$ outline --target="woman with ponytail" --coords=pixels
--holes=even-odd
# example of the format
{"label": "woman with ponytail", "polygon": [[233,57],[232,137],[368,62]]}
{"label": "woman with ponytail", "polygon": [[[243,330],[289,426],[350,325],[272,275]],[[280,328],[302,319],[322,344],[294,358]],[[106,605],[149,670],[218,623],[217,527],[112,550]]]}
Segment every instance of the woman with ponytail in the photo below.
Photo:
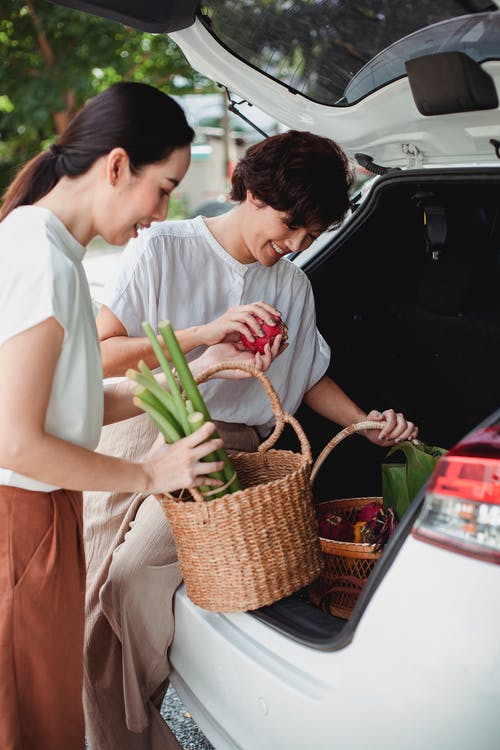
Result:
{"label": "woman with ponytail", "polygon": [[[221,440],[209,439],[214,427],[209,424],[168,448],[158,445],[143,461],[131,461],[95,452],[103,423],[117,422],[136,415],[127,382],[103,387],[101,359],[90,294],[82,263],[86,245],[98,234],[113,245],[122,245],[154,221],[165,219],[170,194],[188,169],[193,132],[176,102],[155,88],[139,83],[118,83],[94,98],[80,111],[54,146],[35,157],[22,169],[5,194],[0,215],[0,246],[2,272],[0,278],[0,577],[0,747],[4,750],[81,750],[84,746],[82,691],[85,572],[82,537],[82,490],[153,493],[201,484],[221,484],[205,475],[223,467],[218,463],[201,463],[203,457],[221,445]],[[200,368],[233,354],[231,344],[212,347],[197,361]]]}

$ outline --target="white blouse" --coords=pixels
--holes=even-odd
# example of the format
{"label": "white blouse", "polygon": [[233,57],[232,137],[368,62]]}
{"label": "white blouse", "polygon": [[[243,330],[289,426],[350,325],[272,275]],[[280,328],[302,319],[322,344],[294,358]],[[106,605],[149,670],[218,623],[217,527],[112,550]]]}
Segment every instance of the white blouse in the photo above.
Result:
{"label": "white blouse", "polygon": [[[229,307],[263,300],[278,308],[288,328],[289,347],[272,364],[267,373],[278,393],[286,410],[294,414],[304,395],[326,372],[331,351],[316,327],[314,298],[309,281],[301,269],[285,258],[269,268],[259,263],[242,264],[236,260],[215,240],[201,216],[191,220],[161,222],[139,233],[139,237],[129,243],[120,259],[117,277],[106,291],[106,303],[123,324],[129,336],[140,337],[145,335],[141,323],[148,320],[156,331],[159,321],[169,320],[176,330],[207,323],[222,315]],[[201,389],[212,419],[244,423],[256,427],[263,436],[268,432],[274,421],[269,401],[259,382],[254,379],[236,380],[215,379],[202,385]],[[204,350],[200,347],[188,353],[188,360],[195,358]]]}
{"label": "white blouse", "polygon": [[[0,224],[0,346],[9,339],[51,317],[55,317],[64,329],[64,340],[56,367],[44,427],[49,434],[91,450],[97,446],[102,426],[103,410],[102,364],[90,292],[82,261],[85,249],[50,210],[34,206],[23,206],[14,210]],[[31,490],[53,491],[56,487],[0,467],[0,484],[15,486]],[[32,362],[32,372],[19,374],[31,379],[35,389],[37,381],[37,362]]]}

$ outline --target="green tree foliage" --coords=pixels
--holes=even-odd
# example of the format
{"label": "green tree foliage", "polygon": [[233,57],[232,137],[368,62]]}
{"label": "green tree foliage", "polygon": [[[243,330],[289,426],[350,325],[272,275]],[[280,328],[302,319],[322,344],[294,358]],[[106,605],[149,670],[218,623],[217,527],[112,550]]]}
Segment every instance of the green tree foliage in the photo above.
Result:
{"label": "green tree foliage", "polygon": [[178,48],[168,36],[149,34],[77,11],[56,6],[47,0],[9,0],[1,3],[0,18],[0,177],[0,192],[4,189],[16,167],[55,139],[58,132],[62,132],[68,121],[87,99],[119,80],[132,80],[150,83],[171,94],[202,93],[216,90],[213,84],[190,67]]}

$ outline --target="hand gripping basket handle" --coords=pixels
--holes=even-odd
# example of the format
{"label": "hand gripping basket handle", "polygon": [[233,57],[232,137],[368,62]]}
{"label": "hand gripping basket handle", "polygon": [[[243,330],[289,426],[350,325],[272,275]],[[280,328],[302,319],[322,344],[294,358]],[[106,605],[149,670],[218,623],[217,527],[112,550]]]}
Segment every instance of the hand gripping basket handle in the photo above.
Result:
{"label": "hand gripping basket handle", "polygon": [[207,369],[195,378],[197,384],[201,384],[218,372],[230,370],[240,370],[248,373],[259,380],[263,387],[270,401],[272,410],[276,420],[276,424],[273,431],[269,437],[259,445],[258,451],[263,453],[270,449],[275,444],[282,433],[286,423],[290,424],[293,428],[298,438],[303,458],[308,462],[312,462],[312,454],[310,444],[302,428],[296,419],[284,410],[278,395],[275,390],[270,380],[259,370],[252,365],[244,363],[227,361],[219,363]]}
{"label": "hand gripping basket handle", "polygon": [[351,435],[362,431],[366,429],[381,429],[385,426],[385,422],[378,422],[367,420],[358,423],[349,425],[335,435],[327,444],[323,449],[317,458],[313,466],[310,479],[312,484],[321,466],[334,448],[347,437]]}

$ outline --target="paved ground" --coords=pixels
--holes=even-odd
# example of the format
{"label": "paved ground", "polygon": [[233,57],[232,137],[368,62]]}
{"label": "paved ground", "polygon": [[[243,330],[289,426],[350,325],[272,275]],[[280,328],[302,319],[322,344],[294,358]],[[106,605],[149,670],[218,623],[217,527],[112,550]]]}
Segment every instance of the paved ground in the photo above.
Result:
{"label": "paved ground", "polygon": [[[177,739],[183,750],[215,750],[211,744],[202,733],[181,701],[173,688],[169,687],[161,709],[162,716],[167,722]],[[85,750],[93,750],[86,742]]]}
{"label": "paved ground", "polygon": [[161,711],[163,716],[176,736],[179,742],[185,750],[215,750],[209,742],[199,729],[184,706],[173,688],[169,686]]}
{"label": "paved ground", "polygon": [[[162,714],[170,726],[184,750],[213,750],[213,747],[198,728],[172,687],[168,691],[162,707]],[[101,242],[94,242],[88,250],[84,259],[84,264],[93,298],[101,302],[105,300],[104,290],[106,283],[112,279],[115,274],[121,248],[108,246]]]}

